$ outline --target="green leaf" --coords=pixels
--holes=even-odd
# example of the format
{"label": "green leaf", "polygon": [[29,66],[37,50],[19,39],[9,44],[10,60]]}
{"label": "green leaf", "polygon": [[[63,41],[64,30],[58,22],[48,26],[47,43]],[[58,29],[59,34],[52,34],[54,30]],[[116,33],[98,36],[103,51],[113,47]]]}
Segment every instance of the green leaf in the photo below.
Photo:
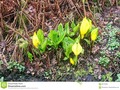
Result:
{"label": "green leaf", "polygon": [[41,53],[45,52],[47,45],[47,39],[45,39],[45,41],[41,44],[40,51]]}
{"label": "green leaf", "polygon": [[37,36],[39,40],[41,43],[44,42],[44,34],[42,30],[40,28],[37,32]]}
{"label": "green leaf", "polygon": [[69,58],[70,53],[72,52],[71,47],[72,49],[72,44],[70,44],[70,46],[69,44],[67,48],[66,46],[66,50],[65,55]]}
{"label": "green leaf", "polygon": [[74,32],[70,32],[69,36],[72,37],[76,34]]}
{"label": "green leaf", "polygon": [[58,31],[63,31],[64,29],[62,24],[61,22],[58,26]]}
{"label": "green leaf", "polygon": [[72,29],[76,26],[74,22],[75,21],[72,21],[71,26]]}
{"label": "green leaf", "polygon": [[74,56],[74,58],[73,58],[75,62],[75,66],[77,64],[78,60],[78,56]]}
{"label": "green leaf", "polygon": [[60,23],[58,26],[58,31],[57,31],[59,36],[57,37],[59,38],[57,44],[58,45],[64,38],[66,33],[64,29],[62,24]]}
{"label": "green leaf", "polygon": [[60,23],[58,26],[58,31],[53,30],[52,29],[48,35],[48,45],[53,46],[55,47],[53,48],[58,48],[58,46],[62,41],[64,38],[66,33],[64,29],[62,24]]}
{"label": "green leaf", "polygon": [[53,30],[52,29],[48,35],[48,45],[56,47],[57,43],[59,39],[59,36],[57,31]]}
{"label": "green leaf", "polygon": [[79,29],[80,28],[79,25],[80,27],[79,22],[73,29],[74,33],[76,33]]}
{"label": "green leaf", "polygon": [[65,30],[67,35],[69,35],[70,31],[69,26],[69,22],[65,24]]}
{"label": "green leaf", "polygon": [[78,42],[80,41],[80,34],[76,39],[75,37],[75,41]]}
{"label": "green leaf", "polygon": [[33,57],[32,52],[31,54],[28,50],[27,54],[30,61],[31,63],[33,61]]}
{"label": "green leaf", "polygon": [[65,31],[61,31],[60,33],[59,31],[59,36],[58,40],[57,45],[61,43],[65,36]]}
{"label": "green leaf", "polygon": [[84,39],[89,46],[90,44],[90,40],[86,39]]}
{"label": "green leaf", "polygon": [[65,50],[65,54],[67,57],[68,58],[69,58],[69,54],[72,52],[72,45],[73,45],[75,41],[69,37],[65,37],[63,41],[63,49]]}

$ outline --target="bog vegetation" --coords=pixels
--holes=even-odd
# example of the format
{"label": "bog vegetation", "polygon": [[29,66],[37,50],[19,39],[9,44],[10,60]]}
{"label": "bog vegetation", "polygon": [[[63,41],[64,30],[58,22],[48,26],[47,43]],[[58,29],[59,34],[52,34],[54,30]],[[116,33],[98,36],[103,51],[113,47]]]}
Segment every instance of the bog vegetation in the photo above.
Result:
{"label": "bog vegetation", "polygon": [[0,81],[120,81],[120,24],[119,26],[120,20],[120,0],[1,0],[0,3]]}

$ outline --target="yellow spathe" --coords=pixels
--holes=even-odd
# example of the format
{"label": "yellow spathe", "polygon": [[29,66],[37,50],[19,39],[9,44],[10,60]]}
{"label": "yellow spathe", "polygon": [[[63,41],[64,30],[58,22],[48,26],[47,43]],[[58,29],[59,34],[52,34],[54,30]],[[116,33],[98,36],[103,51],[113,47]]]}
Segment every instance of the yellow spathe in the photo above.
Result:
{"label": "yellow spathe", "polygon": [[70,59],[70,63],[73,65],[75,65],[75,61],[71,58]]}
{"label": "yellow spathe", "polygon": [[74,53],[77,57],[82,51],[82,45],[81,47],[80,43],[76,42],[72,47],[73,54]]}
{"label": "yellow spathe", "polygon": [[81,39],[83,39],[85,34],[87,33],[90,28],[91,30],[92,25],[92,21],[90,19],[88,20],[85,16],[83,19],[80,27],[80,31]]}
{"label": "yellow spathe", "polygon": [[97,39],[98,33],[98,28],[96,28],[92,30],[91,35],[91,40],[94,41]]}
{"label": "yellow spathe", "polygon": [[40,43],[40,42],[37,36],[36,32],[34,32],[34,34],[32,38],[32,42],[35,48],[38,48],[38,46]]}

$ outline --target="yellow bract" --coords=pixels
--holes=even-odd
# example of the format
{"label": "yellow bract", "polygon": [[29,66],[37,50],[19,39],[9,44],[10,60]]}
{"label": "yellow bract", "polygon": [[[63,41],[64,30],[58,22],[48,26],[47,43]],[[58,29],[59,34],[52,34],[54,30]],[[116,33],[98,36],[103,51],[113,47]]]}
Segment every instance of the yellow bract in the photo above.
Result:
{"label": "yellow bract", "polygon": [[80,43],[76,42],[72,47],[72,50],[77,57],[82,51],[82,45],[81,47]]}
{"label": "yellow bract", "polygon": [[71,58],[70,59],[70,63],[73,65],[75,65],[75,61]]}
{"label": "yellow bract", "polygon": [[80,31],[81,39],[83,39],[85,34],[87,33],[90,28],[91,30],[92,25],[92,21],[90,19],[88,20],[85,16],[83,19],[80,27]]}
{"label": "yellow bract", "polygon": [[98,33],[98,28],[94,28],[96,29],[92,30],[91,35],[91,40],[94,41],[97,39]]}
{"label": "yellow bract", "polygon": [[36,34],[36,32],[34,32],[34,34],[32,38],[32,42],[35,48],[38,48],[38,46],[40,43],[40,42]]}

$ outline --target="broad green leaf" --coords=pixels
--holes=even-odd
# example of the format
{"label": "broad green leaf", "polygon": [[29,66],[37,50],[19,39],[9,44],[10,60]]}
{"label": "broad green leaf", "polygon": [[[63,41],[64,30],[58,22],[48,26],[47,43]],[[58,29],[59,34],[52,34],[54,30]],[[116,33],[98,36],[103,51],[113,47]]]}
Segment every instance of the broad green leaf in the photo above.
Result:
{"label": "broad green leaf", "polygon": [[80,41],[80,34],[76,39],[75,37],[75,41],[78,42]]}
{"label": "broad green leaf", "polygon": [[48,35],[48,43],[51,47],[52,46],[56,47],[59,40],[59,36],[57,31],[53,30],[52,29]]}
{"label": "broad green leaf", "polygon": [[64,39],[66,32],[64,29],[62,24],[60,23],[58,26],[58,32],[57,30],[58,34],[58,38],[57,45]]}
{"label": "broad green leaf", "polygon": [[73,30],[75,34],[79,29],[79,22],[73,29]]}
{"label": "broad green leaf", "polygon": [[28,50],[27,54],[30,61],[31,63],[33,61],[33,57],[32,52],[31,54]]}
{"label": "broad green leaf", "polygon": [[72,29],[76,26],[74,22],[75,21],[72,21],[71,26]]}
{"label": "broad green leaf", "polygon": [[74,32],[70,32],[69,36],[72,37],[76,34]]}
{"label": "broad green leaf", "polygon": [[40,28],[37,32],[37,36],[40,42],[42,43],[44,40],[44,34],[42,30]]}
{"label": "broad green leaf", "polygon": [[61,43],[65,36],[65,32],[60,32],[60,35],[57,42],[57,45]]}
{"label": "broad green leaf", "polygon": [[58,26],[58,31],[53,30],[52,29],[48,35],[48,45],[53,46],[56,48],[57,48],[60,43],[61,43],[64,38],[66,33],[64,29],[62,24],[60,23]]}
{"label": "broad green leaf", "polygon": [[66,47],[65,55],[69,58],[69,56],[72,51],[72,45],[74,44],[70,44],[70,45],[67,46],[69,47]]}
{"label": "broad green leaf", "polygon": [[65,54],[69,59],[69,55],[72,51],[72,45],[73,45],[75,41],[69,37],[65,37],[63,41],[63,48],[65,52]]}
{"label": "broad green leaf", "polygon": [[58,31],[63,31],[64,29],[62,24],[61,22],[58,26]]}
{"label": "broad green leaf", "polygon": [[69,24],[69,22],[65,24],[65,30],[67,35],[69,35],[70,31]]}
{"label": "broad green leaf", "polygon": [[47,44],[47,39],[45,39],[45,41],[41,44],[40,51],[41,53],[45,52]]}

